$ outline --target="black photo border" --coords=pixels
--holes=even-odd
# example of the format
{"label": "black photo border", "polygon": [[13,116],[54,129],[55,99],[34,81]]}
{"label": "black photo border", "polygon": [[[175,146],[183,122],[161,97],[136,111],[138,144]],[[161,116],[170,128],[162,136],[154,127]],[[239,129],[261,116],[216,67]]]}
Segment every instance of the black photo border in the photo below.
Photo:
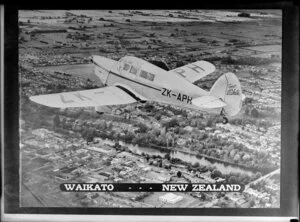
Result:
{"label": "black photo border", "polygon": [[[189,9],[193,8],[206,9],[281,9],[283,17],[282,60],[282,110],[281,119],[282,123],[281,140],[281,169],[280,200],[280,208],[186,208],[65,208],[19,207],[19,93],[18,70],[18,10],[31,9],[45,9],[45,6],[33,6],[14,5],[5,6],[4,15],[4,85],[2,84],[4,91],[4,113],[3,152],[3,189],[2,193],[4,197],[4,213],[9,214],[63,214],[116,215],[170,215],[203,216],[274,216],[278,217],[287,216],[298,216],[298,198],[299,193],[298,188],[298,149],[299,93],[299,7],[291,1],[273,2],[254,1],[250,4],[232,3],[227,4],[193,5],[174,5],[167,9]],[[101,9],[101,7],[85,8],[81,10],[90,9]],[[47,9],[63,9],[61,8],[55,8],[47,6]],[[106,9],[113,9],[114,7],[106,7]],[[130,5],[132,10],[136,6]]]}

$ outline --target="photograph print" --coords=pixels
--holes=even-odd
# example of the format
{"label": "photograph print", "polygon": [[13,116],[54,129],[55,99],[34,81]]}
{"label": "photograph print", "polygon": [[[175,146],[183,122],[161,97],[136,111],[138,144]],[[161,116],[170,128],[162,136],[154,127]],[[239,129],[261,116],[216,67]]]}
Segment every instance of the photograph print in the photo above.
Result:
{"label": "photograph print", "polygon": [[[282,68],[282,9],[258,10],[196,10],[18,10],[19,129],[20,151],[19,207],[114,208],[280,208],[281,116]],[[137,189],[113,191],[111,186],[122,187],[122,184]],[[164,190],[158,190],[142,184],[160,185]],[[185,184],[192,185],[192,189],[185,190]],[[243,189],[235,190],[237,184]]]}

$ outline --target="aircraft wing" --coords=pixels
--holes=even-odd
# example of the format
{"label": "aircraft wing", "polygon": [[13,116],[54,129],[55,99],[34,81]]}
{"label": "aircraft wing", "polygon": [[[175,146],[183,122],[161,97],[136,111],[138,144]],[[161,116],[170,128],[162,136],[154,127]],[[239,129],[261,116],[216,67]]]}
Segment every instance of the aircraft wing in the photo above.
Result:
{"label": "aircraft wing", "polygon": [[54,94],[40,95],[30,97],[30,100],[35,102],[46,106],[58,108],[79,107],[91,107],[111,105],[117,105],[133,103],[137,101],[132,95],[131,93],[116,86],[110,86],[108,87],[79,91],[58,93]]}
{"label": "aircraft wing", "polygon": [[215,69],[216,69],[214,65],[206,61],[198,61],[193,63],[168,71],[171,72],[175,72],[175,73],[180,75],[186,79],[190,82],[194,83],[196,81],[211,73],[215,71]]}
{"label": "aircraft wing", "polygon": [[208,96],[204,96],[198,97],[192,100],[192,104],[193,104],[201,108],[208,109],[221,108],[227,106],[227,104],[219,99],[220,98],[214,97],[216,96],[206,95]]}

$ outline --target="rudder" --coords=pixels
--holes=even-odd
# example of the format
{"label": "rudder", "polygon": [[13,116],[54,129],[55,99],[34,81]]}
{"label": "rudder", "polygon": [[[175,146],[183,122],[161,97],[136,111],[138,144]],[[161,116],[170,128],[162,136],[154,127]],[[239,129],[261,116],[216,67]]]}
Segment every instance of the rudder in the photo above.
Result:
{"label": "rudder", "polygon": [[209,94],[219,98],[224,102],[228,105],[227,106],[223,108],[223,114],[227,116],[233,116],[238,114],[241,109],[242,103],[242,91],[240,83],[238,79],[235,74],[231,73],[225,73],[218,79],[212,87]]}

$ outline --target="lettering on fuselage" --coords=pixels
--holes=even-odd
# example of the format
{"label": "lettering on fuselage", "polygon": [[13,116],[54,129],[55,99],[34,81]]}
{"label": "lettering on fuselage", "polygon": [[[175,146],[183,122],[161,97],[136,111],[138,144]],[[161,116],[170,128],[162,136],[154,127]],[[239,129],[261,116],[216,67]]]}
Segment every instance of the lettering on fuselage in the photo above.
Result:
{"label": "lettering on fuselage", "polygon": [[240,95],[240,90],[238,89],[236,84],[228,84],[228,89],[226,95]]}
{"label": "lettering on fuselage", "polygon": [[189,103],[187,104],[192,104],[192,100],[193,98],[187,95],[181,93],[175,94],[177,93],[172,92],[172,90],[164,88],[162,88],[162,95],[170,98],[174,97],[175,99],[179,101]]}

